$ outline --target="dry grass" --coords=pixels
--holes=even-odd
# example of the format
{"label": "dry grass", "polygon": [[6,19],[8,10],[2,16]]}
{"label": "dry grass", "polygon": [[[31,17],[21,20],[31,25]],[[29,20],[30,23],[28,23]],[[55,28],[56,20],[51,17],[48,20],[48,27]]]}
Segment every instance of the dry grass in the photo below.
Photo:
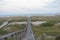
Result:
{"label": "dry grass", "polygon": [[9,33],[15,32],[21,30],[23,30],[25,28],[25,24],[20,24],[22,25],[16,24],[12,25],[10,25],[6,27],[4,27],[4,28],[0,30],[0,35],[3,35]]}
{"label": "dry grass", "polygon": [[32,16],[31,20],[32,18],[32,21],[50,21],[48,20],[52,21],[51,20],[53,21],[60,22],[60,15],[56,15],[58,16]]}
{"label": "dry grass", "polygon": [[[37,35],[38,36],[43,36],[44,33],[46,33],[46,35],[51,36],[56,36],[60,35],[60,24],[56,24],[53,26],[49,27],[45,27],[38,25],[37,26],[33,25],[32,30],[33,28],[33,32],[36,38]],[[48,38],[45,40],[56,40],[53,38]]]}

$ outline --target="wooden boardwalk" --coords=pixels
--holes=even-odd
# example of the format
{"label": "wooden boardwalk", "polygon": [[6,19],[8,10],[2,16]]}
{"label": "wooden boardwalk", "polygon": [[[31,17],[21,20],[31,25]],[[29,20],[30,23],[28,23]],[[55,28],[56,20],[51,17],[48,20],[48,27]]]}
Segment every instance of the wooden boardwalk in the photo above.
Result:
{"label": "wooden boardwalk", "polygon": [[[27,23],[25,28],[23,29],[25,30],[22,30],[15,32],[8,34],[5,35],[0,37],[0,40],[8,40],[9,37],[13,38],[11,40],[35,40],[34,37],[32,30],[31,21],[30,17],[27,17]],[[15,39],[14,38],[15,36]]]}

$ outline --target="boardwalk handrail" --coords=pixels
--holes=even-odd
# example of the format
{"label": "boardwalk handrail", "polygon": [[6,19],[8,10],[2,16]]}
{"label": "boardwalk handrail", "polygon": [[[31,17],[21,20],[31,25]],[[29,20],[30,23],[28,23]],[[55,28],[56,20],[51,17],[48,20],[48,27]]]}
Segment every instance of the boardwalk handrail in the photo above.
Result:
{"label": "boardwalk handrail", "polygon": [[20,32],[20,33],[24,32],[22,29],[21,31],[10,33],[0,37],[1,38],[5,38],[18,33]]}
{"label": "boardwalk handrail", "polygon": [[12,19],[10,19],[4,23],[0,26],[0,30],[1,29],[9,24]]}
{"label": "boardwalk handrail", "polygon": [[[26,32],[27,27],[25,27],[24,30],[21,30],[16,32],[10,33],[0,37],[0,40],[4,40],[2,39],[7,40],[7,37],[8,39],[11,35],[11,37],[19,35],[21,36],[21,34]],[[17,38],[16,37],[16,39],[17,39]]]}
{"label": "boardwalk handrail", "polygon": [[[7,34],[0,37],[0,40],[7,40],[11,35],[12,39],[14,39],[13,36],[16,36],[17,37],[17,35],[23,36],[21,35],[26,32],[27,28],[27,23],[26,26],[24,29],[25,30],[19,30],[19,31]],[[20,38],[16,38],[16,40],[18,40]]]}
{"label": "boardwalk handrail", "polygon": [[[13,32],[13,33],[10,33],[0,37],[0,40],[8,40],[9,37],[11,37],[12,38],[12,40],[21,40],[24,39],[25,40],[26,39],[26,40],[28,40],[28,39],[31,40],[31,39],[34,40],[31,28],[30,26],[31,26],[31,23],[30,23],[31,20],[30,20],[30,18],[28,17],[27,24],[26,24],[26,27],[24,28],[24,30],[20,30],[21,31]],[[13,38],[16,37],[16,39]],[[31,36],[28,36],[31,35]],[[27,34],[29,34],[27,35]],[[25,36],[27,36],[25,37]],[[25,38],[25,39],[24,38]]]}

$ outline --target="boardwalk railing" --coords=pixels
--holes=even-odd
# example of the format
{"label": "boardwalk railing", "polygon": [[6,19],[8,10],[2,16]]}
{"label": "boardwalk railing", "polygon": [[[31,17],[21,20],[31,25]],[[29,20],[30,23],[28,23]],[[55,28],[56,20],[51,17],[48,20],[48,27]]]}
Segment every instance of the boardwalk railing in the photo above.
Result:
{"label": "boardwalk railing", "polygon": [[0,26],[0,30],[1,29],[6,26],[10,23],[11,19],[10,18],[7,22],[2,22],[4,23]]}
{"label": "boardwalk railing", "polygon": [[0,40],[8,40],[9,37],[11,37],[11,40],[21,40],[21,39],[24,35],[26,32],[27,27],[25,27],[24,30],[21,30],[16,32],[10,33],[0,37]]}
{"label": "boardwalk railing", "polygon": [[[24,30],[22,30],[15,32],[8,34],[5,35],[0,37],[0,40],[10,40],[11,39],[12,40],[34,40],[33,32],[32,31],[31,26],[31,22],[30,17],[28,17],[26,27],[25,26]],[[11,38],[9,39],[7,38]]]}
{"label": "boardwalk railing", "polygon": [[[10,40],[7,38],[11,38],[11,40],[22,40],[22,39],[24,36],[26,32],[27,28],[27,23],[26,26],[24,29],[25,30],[22,30],[15,32],[4,35],[0,37],[0,40]],[[5,26],[7,26],[8,22],[3,26],[1,28]]]}

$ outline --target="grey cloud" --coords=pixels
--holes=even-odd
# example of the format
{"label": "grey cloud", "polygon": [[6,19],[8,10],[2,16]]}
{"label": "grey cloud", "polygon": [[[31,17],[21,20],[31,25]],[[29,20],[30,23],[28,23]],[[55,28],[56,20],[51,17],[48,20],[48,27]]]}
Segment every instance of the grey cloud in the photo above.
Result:
{"label": "grey cloud", "polygon": [[60,8],[60,0],[56,0],[50,3],[46,6],[44,7],[51,8]]}
{"label": "grey cloud", "polygon": [[4,0],[0,0],[0,2],[2,1]]}

